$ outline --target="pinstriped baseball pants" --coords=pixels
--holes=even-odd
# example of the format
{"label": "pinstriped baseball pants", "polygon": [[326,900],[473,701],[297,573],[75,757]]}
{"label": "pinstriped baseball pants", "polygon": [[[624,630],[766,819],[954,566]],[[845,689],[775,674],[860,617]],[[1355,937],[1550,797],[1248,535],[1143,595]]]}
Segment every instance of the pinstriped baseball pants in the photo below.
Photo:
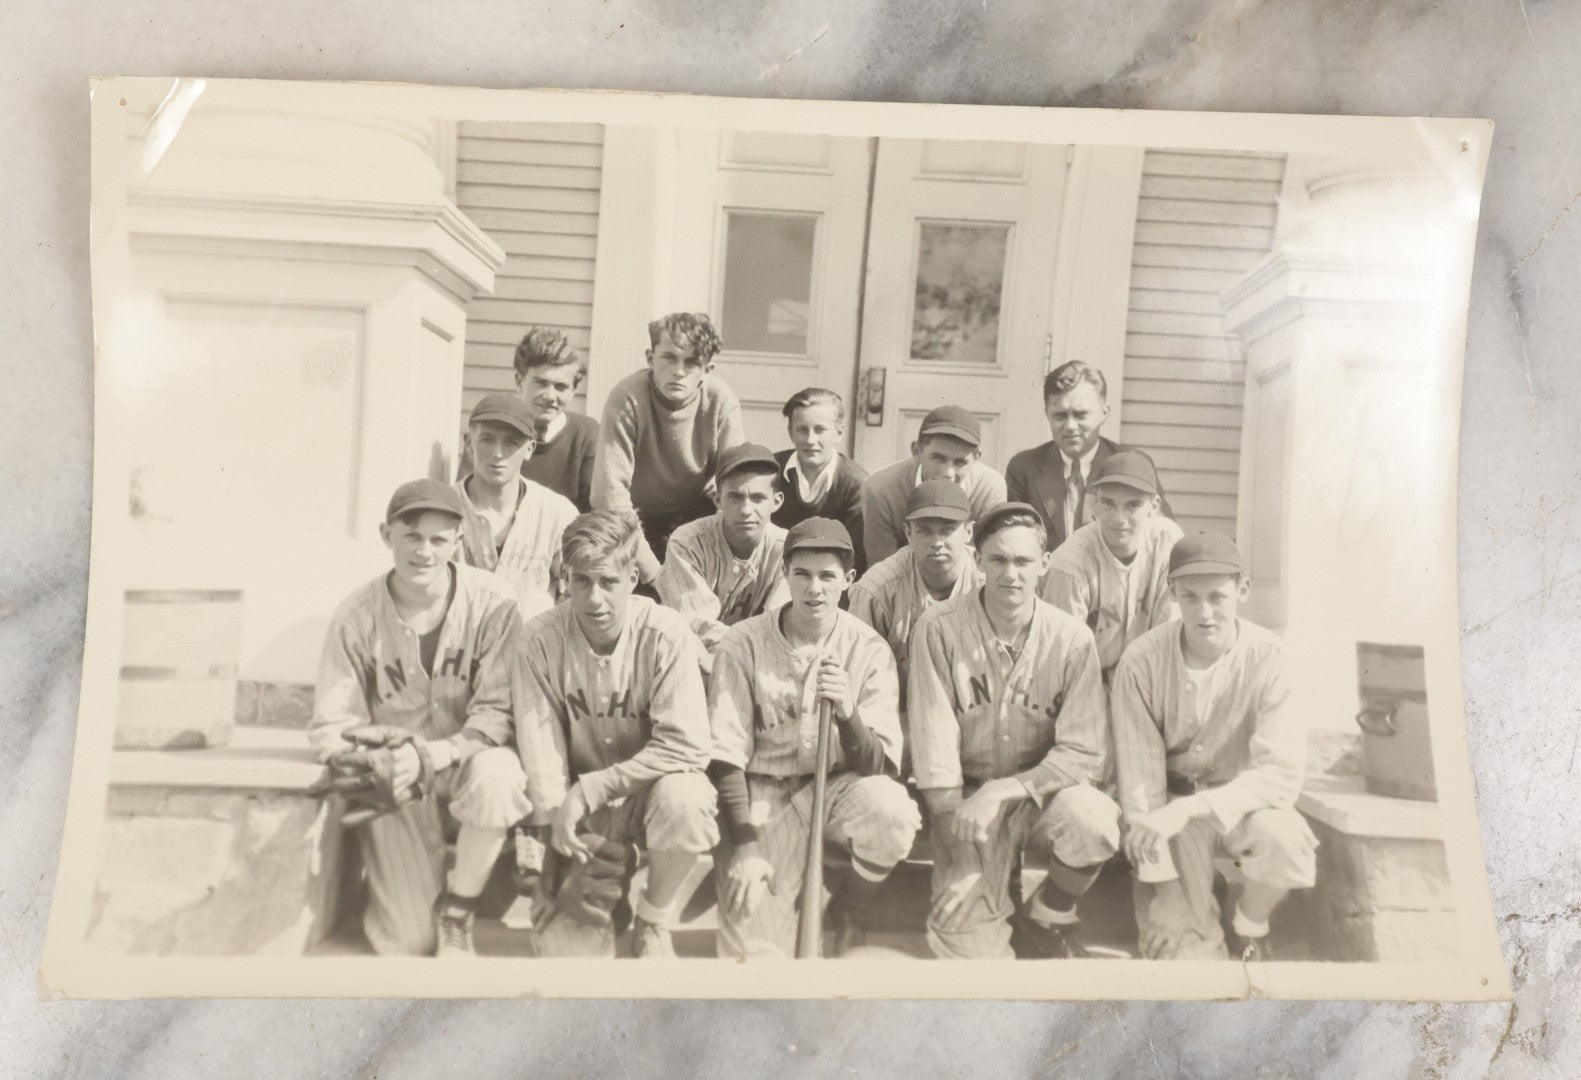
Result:
{"label": "pinstriped baseball pants", "polygon": [[362,927],[376,953],[383,955],[430,955],[435,949],[434,904],[443,890],[446,852],[446,817],[465,824],[506,829],[530,811],[520,764],[513,749],[496,749],[477,754],[464,764],[441,775],[430,798],[369,822],[360,831],[359,841],[369,889]]}
{"label": "pinstriped baseball pants", "polygon": [[[786,778],[747,774],[752,822],[758,826],[762,851],[774,869],[773,890],[764,895],[753,912],[743,920],[731,919],[724,910],[725,873],[735,853],[728,840],[720,843],[716,877],[720,892],[718,950],[721,957],[793,957],[812,816],[813,784],[811,775]],[[863,776],[844,771],[829,776],[826,787],[825,848],[853,854],[876,866],[892,867],[908,854],[920,825],[920,812],[902,785],[885,775]]]}
{"label": "pinstriped baseball pants", "polygon": [[1000,814],[986,843],[957,843],[936,826],[929,834],[934,856],[933,884],[927,932],[930,947],[939,958],[1012,958],[1010,921],[1015,909],[1010,893],[1011,871],[1027,846],[1074,868],[1086,868],[1104,862],[1119,849],[1119,808],[1109,797],[1091,786],[1078,785],[1061,790],[1041,809],[1029,800],[1014,804]]}
{"label": "pinstriped baseball pants", "polygon": [[1250,813],[1227,832],[1215,816],[1195,818],[1171,841],[1170,849],[1179,880],[1156,886],[1137,881],[1134,891],[1142,957],[1149,959],[1222,959],[1226,955],[1220,908],[1213,891],[1215,873],[1222,873],[1230,883],[1243,879],[1278,888],[1302,888],[1314,885],[1316,839],[1300,812],[1286,808],[1266,808]]}
{"label": "pinstriped baseball pants", "polygon": [[[717,822],[717,793],[704,773],[670,773],[636,794],[607,805],[589,815],[585,831],[610,839],[641,846],[649,851],[705,854],[714,848],[719,838]],[[595,927],[557,916],[537,935],[536,946],[538,957],[614,957],[616,952],[616,936],[612,927]]]}

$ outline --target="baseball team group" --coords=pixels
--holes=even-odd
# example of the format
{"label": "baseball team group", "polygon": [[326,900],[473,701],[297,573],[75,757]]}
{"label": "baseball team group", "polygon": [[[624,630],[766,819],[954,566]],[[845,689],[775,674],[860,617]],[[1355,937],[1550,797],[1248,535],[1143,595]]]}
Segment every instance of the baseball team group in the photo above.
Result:
{"label": "baseball team group", "polygon": [[1239,614],[1250,586],[1234,540],[1216,533],[1182,534],[1149,457],[1100,435],[1109,408],[1102,373],[1077,361],[1052,370],[1043,389],[1052,440],[1013,456],[1003,474],[981,459],[979,419],[954,404],[927,413],[908,458],[870,474],[843,454],[847,413],[837,392],[809,387],[783,406],[792,448],[776,452],[745,441],[739,402],[714,364],[722,343],[707,315],[680,313],[650,323],[646,365],[615,385],[599,422],[570,411],[586,362],[559,330],[532,328],[515,351],[516,393],[489,393],[472,409],[459,480],[415,479],[395,491],[380,529],[393,565],[339,604],[324,643],[309,738],[326,771],[316,790],[333,800],[356,842],[367,888],[361,926],[377,954],[472,956],[479,899],[510,878],[508,915],[538,957],[676,956],[673,936],[711,858],[720,957],[796,956],[799,922],[813,914],[835,956],[855,953],[885,916],[885,882],[902,860],[932,858],[926,940],[944,958],[1083,958],[1082,899],[1109,863],[1130,866],[1141,957],[1270,959],[1269,918],[1289,890],[1314,883],[1316,839],[1296,809],[1307,749],[1277,636]]}

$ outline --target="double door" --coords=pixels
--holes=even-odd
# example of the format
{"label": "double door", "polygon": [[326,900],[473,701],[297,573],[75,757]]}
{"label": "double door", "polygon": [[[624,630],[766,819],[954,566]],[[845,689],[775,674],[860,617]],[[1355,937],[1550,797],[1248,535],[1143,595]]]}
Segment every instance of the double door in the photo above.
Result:
{"label": "double door", "polygon": [[719,368],[741,398],[748,437],[773,447],[787,445],[781,406],[797,389],[818,385],[839,391],[848,401],[848,452],[871,471],[908,455],[922,416],[941,403],[964,404],[982,420],[984,459],[1001,469],[1014,451],[1046,439],[1040,383],[1049,366],[1058,230],[1067,179],[1067,146],[693,130],[679,134],[672,293],[677,308],[708,311],[717,316],[725,345]]}

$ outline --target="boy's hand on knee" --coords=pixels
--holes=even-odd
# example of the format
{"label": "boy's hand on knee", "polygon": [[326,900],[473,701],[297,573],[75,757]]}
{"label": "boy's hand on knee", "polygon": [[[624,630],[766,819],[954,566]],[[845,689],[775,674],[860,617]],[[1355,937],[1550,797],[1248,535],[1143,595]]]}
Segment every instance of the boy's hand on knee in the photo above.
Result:
{"label": "boy's hand on knee", "polygon": [[591,854],[587,846],[577,834],[577,828],[589,811],[588,805],[579,785],[573,785],[560,805],[554,812],[551,823],[552,844],[557,851],[580,862],[585,862]]}
{"label": "boy's hand on knee", "polygon": [[727,913],[733,918],[739,920],[749,917],[756,909],[764,894],[774,890],[774,868],[754,844],[747,844],[738,849],[727,873],[725,903]]}

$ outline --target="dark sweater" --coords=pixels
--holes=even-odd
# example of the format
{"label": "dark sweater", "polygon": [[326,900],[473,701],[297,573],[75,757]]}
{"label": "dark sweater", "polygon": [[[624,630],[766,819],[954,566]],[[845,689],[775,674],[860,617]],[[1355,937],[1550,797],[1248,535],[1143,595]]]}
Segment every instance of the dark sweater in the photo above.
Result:
{"label": "dark sweater", "polygon": [[822,500],[814,505],[802,501],[798,485],[783,475],[786,464],[795,453],[794,449],[785,449],[774,454],[780,469],[778,484],[785,497],[782,505],[772,516],[773,523],[787,529],[809,517],[818,516],[836,519],[844,524],[852,537],[856,560],[856,569],[859,576],[865,571],[867,564],[863,546],[862,485],[867,476],[866,469],[842,454],[832,485]]}
{"label": "dark sweater", "polygon": [[590,495],[594,462],[599,432],[599,423],[587,415],[567,412],[565,424],[552,441],[539,443],[531,457],[524,463],[522,471],[526,477],[566,497],[584,514],[592,509]]}

